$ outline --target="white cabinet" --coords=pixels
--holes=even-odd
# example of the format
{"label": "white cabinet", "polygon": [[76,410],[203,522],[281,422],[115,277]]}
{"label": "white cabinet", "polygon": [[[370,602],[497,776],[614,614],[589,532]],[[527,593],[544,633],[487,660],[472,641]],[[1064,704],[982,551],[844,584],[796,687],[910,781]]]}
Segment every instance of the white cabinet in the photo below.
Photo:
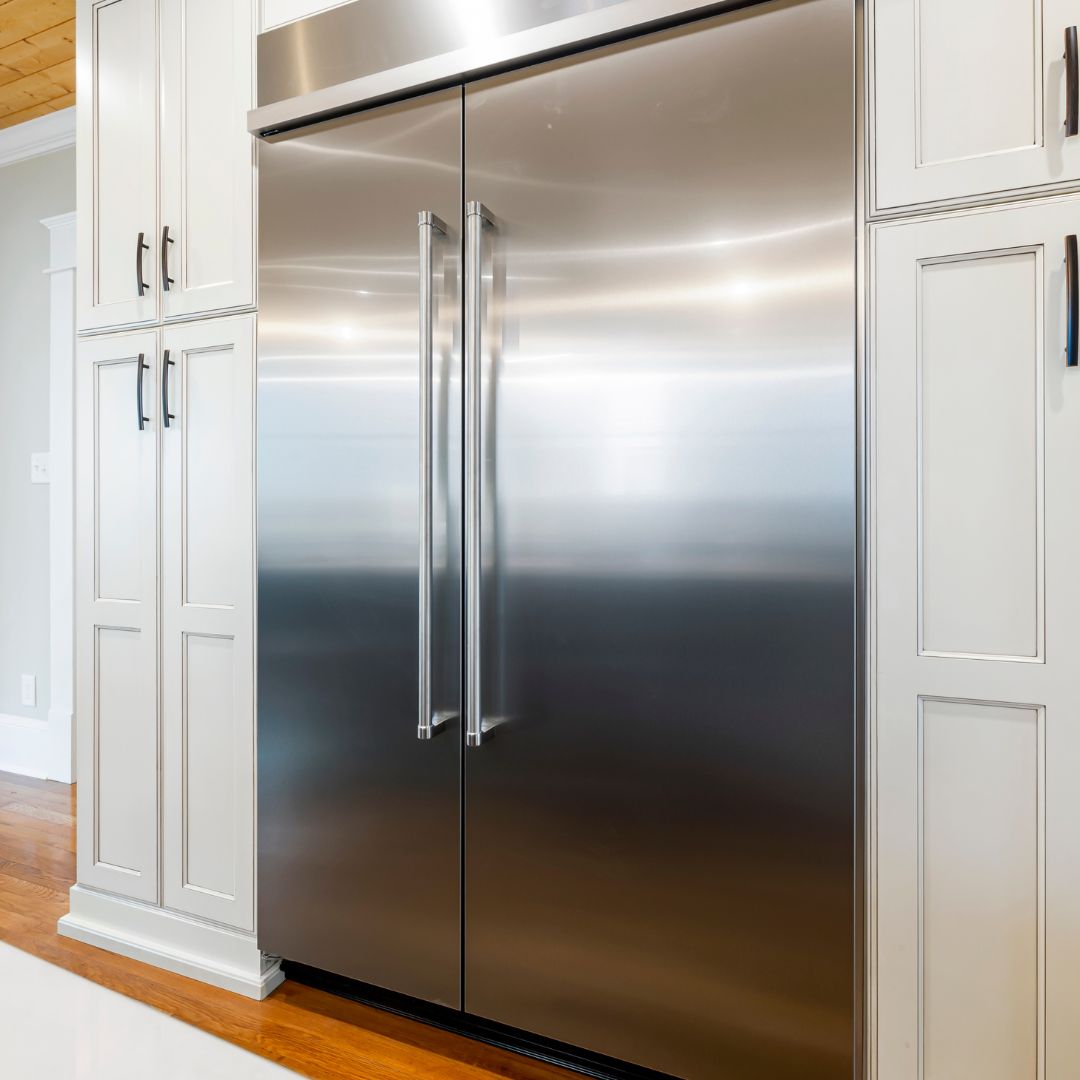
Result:
{"label": "white cabinet", "polygon": [[254,796],[254,489],[253,398],[254,318],[250,316],[170,326],[164,333],[162,409],[167,398],[169,415],[161,430],[162,686],[164,757],[164,900],[167,907],[247,930],[253,930]]}
{"label": "white cabinet", "polygon": [[78,876],[81,883],[153,903],[158,897],[157,467],[157,412],[154,393],[158,371],[157,333],[151,331],[81,342],[76,353],[76,464],[77,532],[76,649],[78,736]]}
{"label": "white cabinet", "polygon": [[276,27],[349,2],[349,0],[261,0],[260,30],[265,31]]}
{"label": "white cabinet", "polygon": [[162,281],[163,316],[166,320],[251,305],[254,300],[254,226],[253,219],[254,141],[246,129],[246,114],[253,104],[253,20],[251,0],[160,0],[162,94],[161,157],[161,243],[171,282]]}
{"label": "white cabinet", "polygon": [[253,101],[253,0],[80,0],[78,11],[78,163],[79,240],[78,329],[84,331],[183,318],[254,305],[253,146],[244,121]]}
{"label": "white cabinet", "polygon": [[1065,236],[1080,229],[1080,196],[872,228],[873,534],[874,598],[872,964],[875,1005],[871,1037],[876,1080],[936,1080],[964,1076],[993,1080],[1074,1075],[1080,1057],[1080,691],[1076,659],[1080,654],[1080,512],[1075,471],[1080,458],[1080,368],[1066,368]]}
{"label": "white cabinet", "polygon": [[154,255],[157,249],[157,0],[104,0],[98,3],[83,2],[78,11],[77,125],[78,129],[78,325],[80,329],[153,322],[158,318],[158,278]]}
{"label": "white cabinet", "polygon": [[1080,136],[1066,137],[1066,75],[1063,57],[1066,28],[1080,23],[1080,8],[1067,0],[875,0],[872,7],[871,64],[873,93],[872,164],[874,209],[883,210],[951,200],[967,200],[1006,192],[1076,182],[1080,176]]}
{"label": "white cabinet", "polygon": [[[254,315],[248,315],[82,340],[77,351],[77,532],[78,536],[77,687],[79,715],[79,883],[249,932],[254,929]],[[159,821],[162,887],[159,891]]]}

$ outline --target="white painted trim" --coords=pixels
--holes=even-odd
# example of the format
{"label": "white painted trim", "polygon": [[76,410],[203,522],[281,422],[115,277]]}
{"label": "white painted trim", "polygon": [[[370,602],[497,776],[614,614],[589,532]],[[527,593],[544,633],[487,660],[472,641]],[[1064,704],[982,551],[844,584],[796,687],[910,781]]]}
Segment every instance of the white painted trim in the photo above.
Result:
{"label": "white painted trim", "polygon": [[50,638],[50,676],[48,730],[44,758],[39,771],[49,778],[69,784],[75,781],[74,720],[74,394],[76,215],[71,212],[43,219],[40,223],[49,230],[50,262],[48,269],[50,293],[50,379],[49,402],[50,458],[49,516]]}
{"label": "white painted trim", "polygon": [[49,724],[45,720],[0,713],[0,771],[45,779],[50,755]]}
{"label": "white painted trim", "polygon": [[74,106],[0,130],[0,167],[75,145],[75,122],[76,110]]}
{"label": "white painted trim", "polygon": [[71,911],[59,920],[58,931],[61,935],[258,1000],[265,999],[284,979],[279,958],[262,955],[253,936],[188,918],[169,911],[113,896],[76,884],[70,891]]}

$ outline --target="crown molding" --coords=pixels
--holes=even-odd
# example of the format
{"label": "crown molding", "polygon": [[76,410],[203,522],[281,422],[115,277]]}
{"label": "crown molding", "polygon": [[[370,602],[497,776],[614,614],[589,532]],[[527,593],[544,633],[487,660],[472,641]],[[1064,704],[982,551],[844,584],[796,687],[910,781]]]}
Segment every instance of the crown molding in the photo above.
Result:
{"label": "crown molding", "polygon": [[75,145],[75,107],[73,106],[0,130],[0,167]]}

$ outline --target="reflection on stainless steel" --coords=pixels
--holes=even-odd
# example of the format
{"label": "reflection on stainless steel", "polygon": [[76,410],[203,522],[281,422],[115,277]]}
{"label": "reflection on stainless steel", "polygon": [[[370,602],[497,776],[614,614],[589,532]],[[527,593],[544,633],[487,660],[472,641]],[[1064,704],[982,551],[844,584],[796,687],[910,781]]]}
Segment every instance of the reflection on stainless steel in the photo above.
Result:
{"label": "reflection on stainless steel", "polygon": [[357,0],[259,35],[258,44],[258,108],[248,114],[249,131],[267,135],[346,112],[449,86],[462,80],[550,58],[587,45],[597,46],[646,29],[657,29],[709,12],[746,4],[745,0],[417,0]]}
{"label": "reflection on stainless steel", "polygon": [[[259,526],[260,530],[260,944],[268,951],[666,1072],[696,1078],[850,1080],[855,1040],[855,219],[852,0],[779,0],[299,132],[260,148]],[[385,42],[387,65],[431,31],[403,20]],[[415,739],[418,724],[462,715],[440,739]],[[626,0],[591,12],[656,10],[660,0]],[[422,225],[417,250],[417,211],[446,221],[445,237]],[[477,5],[508,16],[537,4]]]}
{"label": "reflection on stainless steel", "polygon": [[851,4],[838,0],[775,4],[466,87],[466,199],[483,201],[500,223],[486,234],[482,368],[482,688],[483,715],[500,717],[499,737],[466,754],[466,1010],[680,1076],[836,1080],[853,1075],[854,231]]}
{"label": "reflection on stainless steel", "polygon": [[460,1004],[460,734],[417,742],[419,533],[418,210],[426,209],[446,222],[447,239],[432,245],[431,453],[432,465],[431,709],[436,718],[460,712],[460,245],[461,90],[375,113],[358,123],[325,126],[298,139],[260,148],[259,477],[259,935],[269,951],[451,1006]]}

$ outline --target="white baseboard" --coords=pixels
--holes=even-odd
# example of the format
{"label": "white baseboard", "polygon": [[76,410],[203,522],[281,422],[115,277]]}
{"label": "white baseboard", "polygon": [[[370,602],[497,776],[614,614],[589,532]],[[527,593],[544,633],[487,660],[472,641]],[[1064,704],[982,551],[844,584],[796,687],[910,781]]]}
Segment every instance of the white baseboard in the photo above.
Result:
{"label": "white baseboard", "polygon": [[73,719],[70,713],[50,709],[48,721],[0,713],[0,770],[41,779],[49,779],[70,784],[75,779],[71,757]]}
{"label": "white baseboard", "polygon": [[284,979],[279,959],[261,954],[253,936],[187,918],[178,914],[75,885],[70,889],[70,912],[59,920],[58,931],[64,936],[258,1000],[265,999]]}

